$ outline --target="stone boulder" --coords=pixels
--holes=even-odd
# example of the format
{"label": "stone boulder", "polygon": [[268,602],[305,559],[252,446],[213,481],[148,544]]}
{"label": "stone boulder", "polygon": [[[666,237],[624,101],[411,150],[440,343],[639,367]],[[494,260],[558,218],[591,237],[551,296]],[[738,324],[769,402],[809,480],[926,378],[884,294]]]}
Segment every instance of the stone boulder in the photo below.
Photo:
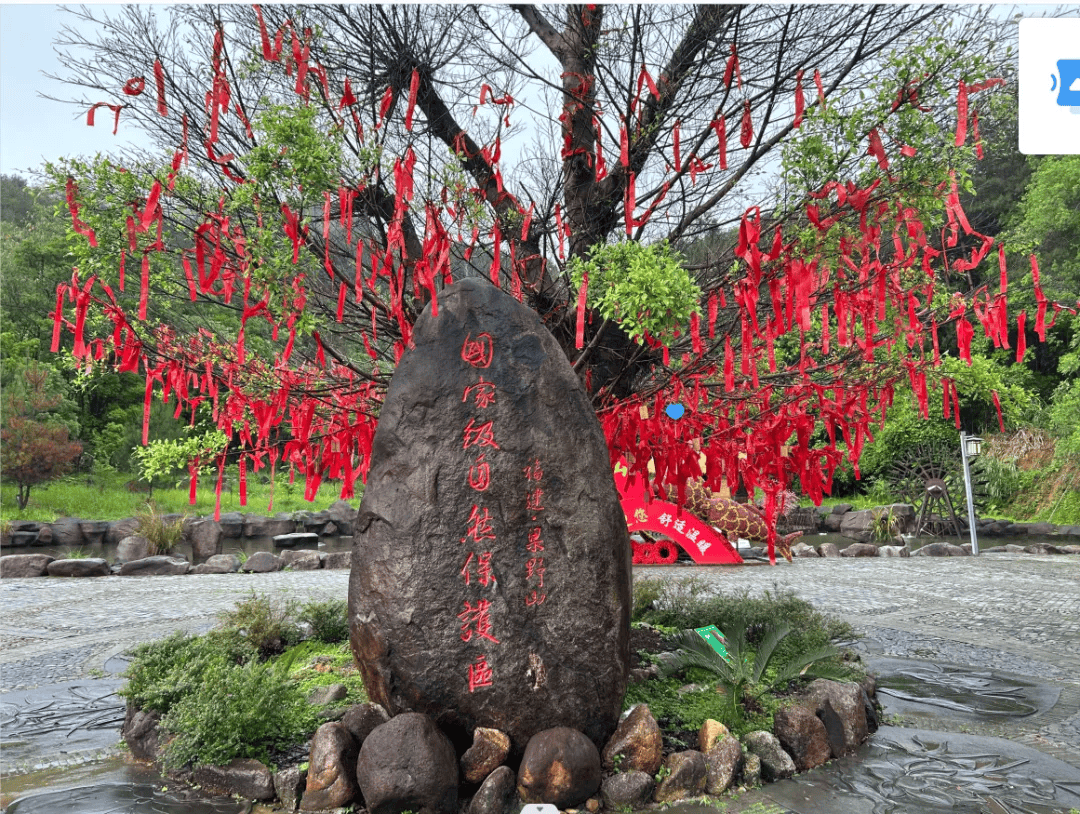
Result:
{"label": "stone boulder", "polygon": [[601,758],[595,744],[581,732],[567,727],[555,727],[537,733],[528,741],[518,772],[517,792],[524,803],[549,803],[563,810],[579,806],[599,790],[601,782]]}
{"label": "stone boulder", "polygon": [[348,694],[348,690],[345,685],[338,683],[334,683],[316,688],[310,693],[307,699],[308,703],[314,706],[323,707],[331,705],[346,698]]}
{"label": "stone boulder", "polygon": [[185,525],[185,535],[192,545],[192,557],[197,561],[207,560],[211,557],[222,553],[222,525],[211,518],[195,519]]}
{"label": "stone boulder", "polygon": [[969,547],[962,547],[955,544],[940,542],[926,544],[914,551],[913,556],[966,556],[971,554]]}
{"label": "stone boulder", "polygon": [[252,554],[241,566],[241,571],[253,573],[265,573],[280,570],[281,564],[279,559],[272,552],[260,551]]}
{"label": "stone boulder", "polygon": [[149,556],[151,552],[151,543],[145,536],[139,535],[129,535],[120,540],[117,546],[116,558],[118,562],[123,563],[136,560],[140,560]]}
{"label": "stone boulder", "polygon": [[[815,679],[806,690],[805,694],[816,715],[822,718],[824,723],[828,729],[829,722],[822,713],[824,702],[828,701],[831,707],[839,717],[843,728],[844,753],[852,751],[867,738],[868,732],[863,689],[859,684],[838,682],[826,679]],[[833,757],[841,756],[834,752]]]}
{"label": "stone boulder", "polygon": [[247,515],[244,519],[242,532],[244,537],[272,537],[295,532],[297,523],[286,514],[279,514],[272,517],[257,515]]}
{"label": "stone boulder", "polygon": [[153,711],[145,711],[137,709],[129,702],[126,708],[125,718],[120,734],[128,749],[136,759],[151,762],[158,760],[160,750],[159,727],[160,713]]}
{"label": "stone boulder", "polygon": [[841,556],[846,557],[875,557],[879,556],[879,551],[878,546],[872,543],[853,543],[840,551]]}
{"label": "stone boulder", "polygon": [[339,551],[337,552],[330,552],[326,553],[323,559],[323,569],[347,569],[351,568],[352,558],[352,553],[349,551]]}
{"label": "stone boulder", "polygon": [[791,546],[791,550],[792,556],[797,558],[802,557],[806,557],[815,558],[819,557],[819,553],[813,546],[803,542],[798,542]]}
{"label": "stone boulder", "polygon": [[295,532],[291,533],[280,534],[273,537],[274,546],[280,548],[292,548],[298,546],[308,546],[317,545],[319,541],[318,534],[302,532]]}
{"label": "stone boulder", "polygon": [[822,520],[822,528],[828,532],[839,533],[843,520],[844,514],[830,513],[832,514],[825,515]]}
{"label": "stone boulder", "polygon": [[606,771],[640,771],[655,776],[663,760],[662,747],[662,733],[647,704],[639,704],[633,708],[620,724],[602,752],[602,765]]}
{"label": "stone boulder", "polygon": [[879,524],[879,519],[890,514],[892,522],[890,537],[914,531],[916,520],[914,506],[901,503],[864,510],[846,512],[842,515],[837,529],[842,535],[863,543],[868,543],[874,540],[874,527]]}
{"label": "stone boulder", "polygon": [[275,795],[273,776],[269,768],[257,760],[238,758],[223,766],[198,766],[194,769],[193,778],[196,784],[230,795],[236,795],[244,798],[258,800],[272,800]]}
{"label": "stone boulder", "polygon": [[80,559],[58,559],[51,562],[47,565],[48,575],[52,577],[90,577],[107,576],[111,574],[111,570],[107,561],[101,558],[84,558]]}
{"label": "stone boulder", "polygon": [[299,767],[295,766],[282,769],[274,773],[273,779],[275,794],[281,806],[288,812],[295,812],[299,806],[306,783],[306,772],[301,771]]}
{"label": "stone boulder", "polygon": [[0,556],[0,578],[4,579],[19,578],[29,578],[46,576],[49,563],[54,562],[54,558],[45,554],[15,554],[13,555]]}
{"label": "stone boulder", "polygon": [[370,733],[377,727],[389,721],[390,717],[386,711],[381,705],[370,703],[363,703],[350,706],[342,718],[342,722],[358,744],[362,745]]}
{"label": "stone boulder", "polygon": [[85,543],[78,518],[65,517],[57,520],[51,524],[53,537],[52,544],[61,547],[79,547]]}
{"label": "stone boulder", "polygon": [[655,802],[666,803],[702,795],[705,790],[707,774],[707,765],[704,755],[694,749],[669,754],[663,765],[669,770],[666,776],[659,782],[654,795]]}
{"label": "stone boulder", "polygon": [[639,810],[645,807],[651,800],[656,785],[653,775],[642,771],[629,771],[607,776],[603,780],[601,790],[602,798],[607,808],[615,810],[623,810],[627,808]]}
{"label": "stone boulder", "polygon": [[603,434],[582,385],[559,346],[534,312],[482,280],[466,279],[440,294],[437,317],[428,308],[416,323],[413,347],[401,357],[383,403],[371,453],[371,466],[358,516],[349,589],[352,646],[370,697],[392,712],[403,709],[430,713],[455,741],[466,742],[478,725],[506,732],[518,754],[533,735],[554,725],[574,727],[602,746],[617,726],[629,668],[630,548]]}
{"label": "stone boulder", "polygon": [[884,545],[879,548],[879,556],[886,557],[895,557],[906,558],[911,556],[911,550],[906,544],[904,545]]}
{"label": "stone boulder", "polygon": [[346,501],[338,499],[325,511],[335,526],[339,536],[353,536],[355,529],[355,525],[358,514],[358,510]]}
{"label": "stone boulder", "polygon": [[791,755],[797,770],[801,772],[814,768],[827,762],[832,757],[824,723],[809,709],[802,706],[790,706],[778,710],[774,716],[774,733],[783,749]]}
{"label": "stone boulder", "polygon": [[517,814],[521,807],[517,804],[516,775],[513,770],[507,766],[499,766],[488,775],[472,798],[465,814]]}
{"label": "stone boulder", "polygon": [[148,576],[181,575],[188,573],[191,565],[186,560],[162,555],[156,555],[123,563],[119,571],[120,576]]}
{"label": "stone boulder", "polygon": [[240,566],[239,558],[231,554],[217,554],[209,557],[205,562],[195,566],[190,569],[189,573],[194,574],[211,574],[234,573],[238,571]]}
{"label": "stone boulder", "polygon": [[105,540],[105,536],[109,529],[110,525],[109,521],[97,521],[81,520],[79,524],[83,539],[84,544],[91,545],[98,545],[103,544]]}
{"label": "stone boulder", "polygon": [[220,526],[222,536],[226,538],[233,539],[240,538],[243,534],[245,515],[238,512],[223,513],[218,522]]}
{"label": "stone boulder", "polygon": [[705,789],[708,794],[719,795],[728,789],[732,784],[743,762],[743,752],[740,742],[729,733],[725,732],[704,751],[707,772]]}
{"label": "stone boulder", "polygon": [[359,747],[346,728],[340,721],[321,724],[312,738],[307,781],[301,804],[301,811],[317,811],[346,806],[353,802],[359,789],[356,774]]}
{"label": "stone boulder", "polygon": [[453,745],[428,716],[417,713],[403,713],[373,730],[361,746],[357,766],[357,779],[369,814],[397,814],[409,809],[416,814],[455,814],[457,807],[458,767]]}
{"label": "stone boulder", "polygon": [[104,540],[105,544],[118,544],[127,537],[135,535],[138,525],[138,520],[135,518],[127,518],[108,522]]}
{"label": "stone boulder", "polygon": [[823,543],[816,548],[821,558],[831,558],[840,556],[840,548],[834,543]]}
{"label": "stone boulder", "polygon": [[742,781],[745,786],[752,787],[760,785],[762,776],[762,766],[761,759],[755,754],[751,752],[746,752],[743,754],[742,777]]}
{"label": "stone boulder", "polygon": [[295,571],[306,570],[317,570],[322,568],[323,560],[323,554],[318,551],[314,551],[306,549],[298,550],[284,550],[279,556],[283,567],[287,567]]}
{"label": "stone boulder", "polygon": [[474,731],[472,744],[461,757],[461,769],[464,780],[469,783],[481,783],[491,772],[504,763],[510,752],[510,740],[506,734],[494,729],[479,727]]}
{"label": "stone boulder", "polygon": [[763,779],[772,782],[790,777],[795,773],[796,767],[790,755],[784,750],[776,736],[769,732],[759,730],[745,734],[744,741],[749,751],[760,758]]}

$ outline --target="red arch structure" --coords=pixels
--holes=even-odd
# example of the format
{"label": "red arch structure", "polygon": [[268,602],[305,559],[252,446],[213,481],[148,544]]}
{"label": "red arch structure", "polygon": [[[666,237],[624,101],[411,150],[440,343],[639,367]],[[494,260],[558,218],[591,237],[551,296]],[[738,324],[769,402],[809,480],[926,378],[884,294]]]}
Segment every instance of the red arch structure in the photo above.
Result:
{"label": "red arch structure", "polygon": [[630,479],[627,463],[620,459],[614,470],[615,482],[619,492],[629,532],[648,531],[669,538],[670,542],[635,544],[634,562],[641,564],[664,564],[676,562],[678,551],[672,543],[677,544],[698,564],[742,564],[743,560],[734,546],[721,534],[689,512],[668,501],[660,500],[647,500],[644,483],[638,478]]}

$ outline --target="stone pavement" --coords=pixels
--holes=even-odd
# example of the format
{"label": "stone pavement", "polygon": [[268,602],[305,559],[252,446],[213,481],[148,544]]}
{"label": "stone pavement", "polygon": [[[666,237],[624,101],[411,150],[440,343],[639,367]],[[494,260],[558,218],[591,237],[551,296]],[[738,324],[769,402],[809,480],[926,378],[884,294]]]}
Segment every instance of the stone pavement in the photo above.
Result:
{"label": "stone pavement", "polygon": [[[824,611],[848,620],[867,637],[866,653],[993,669],[1050,682],[1062,692],[1049,715],[1011,720],[1002,735],[1080,767],[1080,557],[995,554],[971,558],[929,558],[801,559],[790,565],[727,567],[636,567],[635,575],[679,579],[693,576],[722,591],[792,590]],[[349,571],[310,571],[263,574],[4,580],[0,583],[0,690],[6,697],[79,679],[90,680],[116,670],[116,657],[139,643],[157,639],[177,630],[204,631],[215,624],[215,615],[253,591],[300,600],[346,597]]]}
{"label": "stone pavement", "polygon": [[1045,556],[1022,554],[991,554],[969,557],[798,559],[793,565],[696,568],[636,567],[635,575],[677,579],[693,575],[712,589],[728,592],[792,591],[822,611],[848,621],[865,637],[859,645],[872,668],[877,657],[912,659],[1033,678],[1060,692],[1057,702],[1047,713],[969,724],[959,731],[1002,737],[1028,746],[1080,768],[1080,558],[1073,556]]}

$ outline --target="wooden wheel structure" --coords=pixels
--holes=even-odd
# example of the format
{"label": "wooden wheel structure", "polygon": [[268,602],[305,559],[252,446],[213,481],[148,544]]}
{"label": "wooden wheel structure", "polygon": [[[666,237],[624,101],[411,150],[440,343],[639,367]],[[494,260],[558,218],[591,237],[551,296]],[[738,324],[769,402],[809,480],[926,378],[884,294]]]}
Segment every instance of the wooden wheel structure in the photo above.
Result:
{"label": "wooden wheel structure", "polygon": [[[891,492],[898,500],[912,504],[916,510],[916,536],[928,536],[941,537],[954,535],[962,538],[967,528],[967,503],[963,475],[963,464],[958,444],[935,441],[915,445],[895,460],[886,472],[885,477]],[[969,462],[976,513],[985,493],[985,481],[977,460]]]}

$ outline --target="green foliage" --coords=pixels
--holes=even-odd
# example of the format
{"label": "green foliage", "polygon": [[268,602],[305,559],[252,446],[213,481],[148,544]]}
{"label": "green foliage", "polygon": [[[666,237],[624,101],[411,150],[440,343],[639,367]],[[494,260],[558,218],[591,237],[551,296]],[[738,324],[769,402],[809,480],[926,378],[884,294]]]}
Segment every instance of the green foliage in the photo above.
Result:
{"label": "green foliage", "polygon": [[1058,360],[1058,371],[1063,377],[1055,389],[1048,411],[1049,428],[1056,438],[1056,455],[1063,459],[1070,459],[1080,461],[1080,378],[1076,374],[1080,373],[1080,320],[1074,324],[1074,329],[1069,351]]}
{"label": "green foliage", "polygon": [[274,670],[273,666],[252,660],[240,666],[231,665],[221,661],[210,662],[201,673],[199,685],[180,695],[161,719],[161,728],[175,736],[163,750],[166,767],[177,768],[190,764],[224,764],[235,758],[254,758],[268,763],[270,748],[294,745],[305,733],[305,724],[310,712],[294,684]]}
{"label": "green foliage", "polygon": [[726,629],[728,657],[722,657],[694,630],[681,631],[675,639],[678,650],[660,655],[659,662],[662,673],[669,676],[683,672],[692,667],[702,668],[715,676],[724,689],[727,719],[738,722],[742,716],[743,703],[747,699],[754,700],[799,677],[846,678],[850,674],[839,665],[839,651],[829,645],[793,653],[785,658],[778,657],[780,643],[792,634],[792,628],[787,623],[765,628],[758,645],[752,650],[748,643],[746,627]]}
{"label": "green foliage", "polygon": [[265,630],[280,622],[280,608],[253,598],[240,602],[232,613],[224,614],[225,626],[198,637],[180,633],[135,648],[120,694],[137,708],[162,712],[162,729],[175,736],[164,752],[165,764],[172,769],[189,764],[226,763],[237,757],[253,757],[267,762],[272,748],[295,745],[320,725],[319,710],[305,702],[314,689],[333,683],[343,683],[349,691],[342,705],[360,703],[367,700],[361,676],[353,664],[348,645],[309,641],[293,646],[278,658],[263,662],[246,629],[234,626],[238,623],[258,626]]}
{"label": "green foliage", "polygon": [[668,246],[667,242],[645,246],[632,240],[608,245],[596,245],[590,248],[587,260],[571,258],[570,269],[573,285],[579,288],[586,272],[589,278],[587,301],[590,307],[596,308],[605,319],[613,320],[636,341],[642,343],[645,333],[669,346],[692,313],[698,312],[701,292],[688,271],[681,265],[681,256]]}
{"label": "green foliage", "polygon": [[63,398],[49,394],[49,368],[35,366],[24,369],[21,386],[8,387],[4,395],[0,428],[0,471],[4,480],[14,483],[17,488],[16,501],[20,510],[27,506],[32,487],[61,477],[70,472],[83,447],[71,439],[68,428],[49,416],[61,403]]}
{"label": "green foliage", "polygon": [[873,512],[870,529],[871,540],[876,543],[882,543],[890,541],[899,533],[899,527],[891,508],[878,508]]}
{"label": "green foliage", "polygon": [[147,501],[144,512],[136,516],[135,532],[148,540],[150,544],[150,553],[154,555],[167,553],[180,543],[183,533],[183,521],[178,519],[174,520],[167,519],[153,501]]}
{"label": "green foliage", "polygon": [[241,637],[216,631],[204,636],[194,636],[179,631],[162,640],[141,645],[133,651],[131,663],[124,675],[127,683],[118,693],[138,708],[167,713],[178,700],[189,693],[197,692],[210,666],[216,664],[233,665],[245,663],[255,658],[257,650]]}
{"label": "green foliage", "polygon": [[323,643],[337,643],[349,639],[348,604],[346,600],[311,601],[301,607],[298,616],[299,621],[311,625],[313,638]]}
{"label": "green foliage", "polygon": [[[635,616],[635,620],[679,630],[715,625],[723,632],[745,630],[750,645],[760,643],[767,629],[785,623],[794,631],[780,643],[778,657],[782,662],[802,652],[810,652],[834,643],[849,641],[856,637],[850,624],[822,615],[808,602],[778,588],[753,597],[747,591],[728,593],[713,593],[713,587],[698,578],[691,577],[674,582],[648,579],[636,579],[634,585],[635,609],[639,604],[645,609]],[[657,595],[648,605],[643,598],[650,595]]]}
{"label": "green foliage", "polygon": [[223,630],[235,632],[251,644],[264,658],[281,652],[300,638],[300,632],[296,622],[297,604],[294,600],[276,600],[265,594],[259,595],[252,591],[251,596],[237,603],[233,609],[219,614],[219,620]]}
{"label": "green foliage", "polygon": [[1030,159],[1034,169],[1029,185],[1016,211],[1015,222],[1008,236],[1010,249],[1026,254],[1032,251],[1038,253],[1041,269],[1045,274],[1042,284],[1048,297],[1071,301],[1080,289],[1080,218],[1076,215],[1080,207],[1080,155],[1060,155]]}
{"label": "green foliage", "polygon": [[135,449],[132,455],[140,479],[152,484],[157,480],[176,480],[179,474],[185,471],[189,463],[199,459],[201,473],[209,472],[214,459],[227,446],[227,439],[224,433],[219,430],[212,430],[197,436],[191,436],[182,440],[161,440],[151,441],[147,446]]}
{"label": "green foliage", "polygon": [[334,169],[341,165],[342,155],[340,134],[335,138],[333,133],[329,134],[318,123],[319,109],[316,105],[278,105],[265,107],[252,123],[259,136],[257,145],[246,153],[246,169],[257,184],[294,193],[300,191],[321,196],[321,190],[336,188],[339,181]]}
{"label": "green foliage", "polygon": [[625,708],[645,702],[658,722],[662,722],[669,728],[676,729],[697,730],[706,719],[718,720],[734,732],[738,722],[729,717],[725,698],[711,687],[679,691],[685,682],[676,678],[661,678],[633,684],[628,687],[624,700]]}

